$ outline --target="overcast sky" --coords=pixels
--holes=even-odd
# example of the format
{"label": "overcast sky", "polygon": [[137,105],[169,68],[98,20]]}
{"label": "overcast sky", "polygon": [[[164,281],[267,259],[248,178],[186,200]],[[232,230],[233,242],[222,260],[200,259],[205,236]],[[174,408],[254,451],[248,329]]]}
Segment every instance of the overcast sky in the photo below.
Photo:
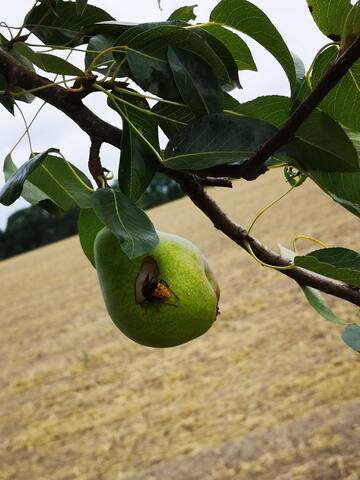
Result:
{"label": "overcast sky", "polygon": [[[308,68],[317,51],[329,40],[320,33],[313,22],[307,7],[306,0],[251,0],[265,12],[278,29],[291,51],[297,54]],[[50,147],[60,148],[65,157],[86,172],[89,142],[88,137],[70,120],[51,106],[46,106],[41,112],[30,131],[34,151],[42,151]],[[243,89],[236,92],[235,96],[242,102],[261,95],[278,94],[289,95],[288,81],[282,69],[267,51],[247,37],[242,35],[250,47],[259,72],[240,72],[240,79]],[[166,19],[173,10],[185,4],[190,5],[194,2],[183,0],[162,0],[162,12],[158,9],[157,0],[133,0],[129,2],[110,0],[90,0],[89,3],[101,7],[118,20],[134,22],[161,21]],[[14,119],[0,104],[1,141],[0,146],[0,188],[4,183],[2,169],[4,159],[25,129],[18,111]],[[12,26],[20,25],[24,16],[34,2],[27,0],[14,0],[11,5],[9,1],[1,10],[0,20]],[[98,115],[107,121],[120,125],[119,119],[115,112],[106,107],[106,100],[100,93],[90,95],[86,100],[87,105],[95,108]],[[103,145],[101,152],[102,164],[113,170],[119,157],[119,151],[109,145]],[[211,10],[219,2],[216,0],[198,0],[197,15],[197,22],[207,22]],[[5,228],[8,215],[17,209],[29,205],[20,198],[11,208],[0,205],[0,230]],[[13,159],[18,166],[28,159],[29,153],[28,143],[25,138],[13,153]],[[29,122],[42,102],[37,99],[29,106],[21,102],[21,108]],[[1,28],[1,33],[7,37],[6,29]],[[32,38],[33,43],[39,43],[38,39]],[[75,64],[75,57],[71,57],[71,61]]]}

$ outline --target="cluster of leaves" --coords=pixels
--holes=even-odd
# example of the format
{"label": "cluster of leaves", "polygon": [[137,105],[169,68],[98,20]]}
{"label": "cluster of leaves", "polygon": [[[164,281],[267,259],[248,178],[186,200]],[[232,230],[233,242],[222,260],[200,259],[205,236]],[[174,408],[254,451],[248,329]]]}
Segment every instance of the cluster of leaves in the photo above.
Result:
{"label": "cluster of leaves", "polygon": [[[36,66],[47,72],[84,77],[94,72],[112,84],[112,89],[104,88],[104,82],[95,82],[93,87],[107,95],[108,105],[120,115],[123,126],[117,188],[104,187],[94,191],[90,180],[73,165],[51,149],[36,155],[17,170],[9,156],[6,160],[4,169],[7,182],[0,193],[0,202],[8,206],[21,195],[31,203],[40,205],[50,211],[66,211],[75,205],[81,208],[79,224],[80,239],[86,254],[93,263],[92,244],[99,229],[106,224],[121,241],[121,248],[130,257],[140,256],[154,248],[158,238],[152,223],[137,203],[160,167],[196,172],[225,164],[242,164],[285,123],[296,107],[318,83],[332,63],[354,37],[360,33],[360,4],[351,5],[350,1],[307,0],[314,19],[322,33],[338,40],[324,48],[315,58],[307,75],[301,60],[291,53],[278,31],[264,12],[247,0],[221,0],[211,13],[208,23],[195,24],[194,6],[179,7],[165,22],[137,24],[128,24],[117,21],[102,9],[89,5],[84,1],[42,0],[26,16],[24,26],[45,45],[65,49],[86,45],[84,72],[60,57],[35,51],[23,42],[13,42],[10,52],[18,61],[29,68]],[[277,150],[267,164],[294,167],[317,183],[322,190],[355,215],[360,216],[360,171],[359,160],[360,138],[360,61],[357,62],[295,133],[294,139]],[[257,41],[279,62],[289,81],[291,96],[264,96],[241,104],[228,92],[240,87],[239,70],[257,70],[250,49],[233,30],[243,33]],[[358,286],[359,264],[348,257],[357,253],[326,249],[326,261],[315,252],[310,257],[295,257],[295,264],[317,272]],[[1,103],[11,111],[15,99],[31,101],[28,91],[8,92],[5,77],[0,75]],[[165,150],[160,149],[159,129],[169,138]],[[131,81],[132,88],[124,86],[123,79]],[[156,104],[141,92],[150,92]],[[1,36],[0,42],[7,46],[8,40]]]}

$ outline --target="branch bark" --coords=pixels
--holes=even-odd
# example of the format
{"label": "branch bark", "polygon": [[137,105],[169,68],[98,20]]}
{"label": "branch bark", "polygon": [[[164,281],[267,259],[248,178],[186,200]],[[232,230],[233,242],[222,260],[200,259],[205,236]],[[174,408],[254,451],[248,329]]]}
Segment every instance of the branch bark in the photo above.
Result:
{"label": "branch bark", "polygon": [[91,137],[91,144],[90,148],[89,153],[88,167],[91,174],[96,183],[100,188],[108,185],[105,173],[109,171],[101,165],[100,152],[102,142],[97,138]]}
{"label": "branch bark", "polygon": [[10,89],[16,87],[20,87],[26,90],[29,90],[40,87],[45,87],[35,92],[34,95],[52,105],[70,118],[84,131],[92,138],[99,138],[103,142],[108,143],[120,149],[122,131],[116,127],[104,121],[93,113],[90,109],[85,106],[77,95],[67,91],[66,89],[58,85],[54,85],[50,80],[33,72],[22,65],[17,63],[13,57],[5,50],[0,47],[0,71],[6,79]]}
{"label": "branch bark", "polygon": [[228,188],[232,188],[232,183],[229,178],[225,177],[197,177],[197,180],[200,185],[204,186],[223,187]]}
{"label": "branch bark", "polygon": [[[216,203],[204,190],[193,175],[182,172],[168,171],[165,173],[178,182],[184,192],[192,201],[212,222],[215,228],[221,231],[242,248],[248,252],[245,242],[249,243],[254,253],[259,260],[270,265],[283,267],[291,265],[291,262],[264,246],[256,239],[248,234],[246,230],[229,219]],[[315,288],[323,292],[345,300],[360,307],[360,289],[348,285],[299,267],[295,267],[287,270],[277,270],[281,273],[296,281],[301,286],[307,286]]]}

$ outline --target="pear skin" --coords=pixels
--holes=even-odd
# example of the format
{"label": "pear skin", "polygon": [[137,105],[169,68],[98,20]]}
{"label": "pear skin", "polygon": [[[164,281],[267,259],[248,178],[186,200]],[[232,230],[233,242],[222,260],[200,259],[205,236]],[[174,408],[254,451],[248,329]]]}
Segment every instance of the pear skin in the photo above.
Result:
{"label": "pear skin", "polygon": [[[120,242],[106,226],[97,235],[94,246],[96,268],[104,300],[109,314],[116,326],[128,337],[138,343],[152,347],[170,347],[185,343],[205,333],[216,319],[218,311],[219,289],[217,282],[200,250],[188,240],[175,235],[159,232],[159,243],[154,250],[141,257],[130,260],[120,248]],[[159,286],[158,290],[163,297],[143,294],[143,285],[151,280]]]}

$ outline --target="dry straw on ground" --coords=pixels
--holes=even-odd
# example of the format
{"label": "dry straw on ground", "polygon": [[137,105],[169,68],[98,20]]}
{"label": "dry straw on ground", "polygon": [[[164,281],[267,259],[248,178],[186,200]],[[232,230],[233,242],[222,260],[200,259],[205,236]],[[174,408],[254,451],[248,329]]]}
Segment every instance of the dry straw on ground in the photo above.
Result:
{"label": "dry straw on ground", "polygon": [[[184,346],[165,350],[149,349],[132,343],[113,326],[105,311],[94,271],[81,252],[76,237],[0,263],[1,298],[0,480],[226,480],[230,479],[249,480],[358,480],[360,469],[358,450],[360,435],[360,359],[340,341],[338,327],[321,319],[309,308],[295,284],[269,269],[262,268],[215,229],[186,199],[152,210],[151,216],[158,229],[180,234],[194,241],[203,249],[222,286],[221,314],[215,325],[205,336]],[[255,229],[258,238],[274,248],[278,242],[288,246],[297,233],[313,235],[332,246],[338,244],[359,249],[358,221],[308,182],[261,218]],[[248,225],[258,210],[288,188],[278,173],[271,173],[255,184],[238,182],[232,190],[212,191],[223,208],[239,222]],[[336,311],[346,319],[355,318],[356,312],[350,305],[338,302]]]}

